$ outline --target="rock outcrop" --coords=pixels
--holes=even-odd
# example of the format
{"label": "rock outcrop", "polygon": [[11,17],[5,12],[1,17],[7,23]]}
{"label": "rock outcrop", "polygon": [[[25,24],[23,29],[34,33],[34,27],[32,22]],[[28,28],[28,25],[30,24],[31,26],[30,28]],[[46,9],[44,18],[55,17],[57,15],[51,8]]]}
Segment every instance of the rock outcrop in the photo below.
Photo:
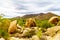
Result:
{"label": "rock outcrop", "polygon": [[59,20],[57,16],[53,16],[55,17],[51,17],[48,22],[56,25]]}
{"label": "rock outcrop", "polygon": [[31,18],[27,19],[26,22],[25,27],[36,27],[35,19]]}
{"label": "rock outcrop", "polygon": [[9,28],[8,29],[8,33],[13,33],[17,28],[17,20],[15,20],[11,22]]}
{"label": "rock outcrop", "polygon": [[46,32],[44,33],[50,36],[54,36],[56,34],[58,34],[56,33],[60,30],[60,26],[53,26],[55,27],[48,28]]}

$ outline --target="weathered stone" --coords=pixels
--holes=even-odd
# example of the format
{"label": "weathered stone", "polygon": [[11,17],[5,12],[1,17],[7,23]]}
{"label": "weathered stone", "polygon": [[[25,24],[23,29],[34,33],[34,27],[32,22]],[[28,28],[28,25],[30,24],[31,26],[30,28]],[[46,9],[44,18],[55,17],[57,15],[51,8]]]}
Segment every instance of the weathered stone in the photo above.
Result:
{"label": "weathered stone", "polygon": [[35,19],[31,18],[30,18],[26,20],[25,27],[36,27]]}
{"label": "weathered stone", "polygon": [[60,20],[57,24],[57,26],[60,26]]}
{"label": "weathered stone", "polygon": [[60,34],[56,34],[53,38],[53,40],[60,40]]}
{"label": "weathered stone", "polygon": [[29,37],[35,34],[35,30],[29,29],[31,28],[26,28],[23,32],[23,34],[22,35],[26,37]]}
{"label": "weathered stone", "polygon": [[23,28],[18,24],[17,23],[17,28],[19,29]]}
{"label": "weathered stone", "polygon": [[54,39],[50,36],[46,36],[46,39],[48,40],[52,40]]}
{"label": "weathered stone", "polygon": [[56,25],[59,20],[57,16],[53,16],[55,17],[51,17],[48,22]]}
{"label": "weathered stone", "polygon": [[53,26],[55,27],[48,28],[46,32],[44,33],[50,36],[54,36],[60,29],[60,26]]}
{"label": "weathered stone", "polygon": [[28,38],[22,38],[10,37],[10,39],[8,40],[31,40]]}
{"label": "weathered stone", "polygon": [[21,40],[18,38],[14,37],[10,37],[9,40]]}
{"label": "weathered stone", "polygon": [[17,33],[13,36],[15,37],[22,38],[22,34]]}
{"label": "weathered stone", "polygon": [[27,38],[26,38],[22,38],[19,40],[31,40]]}
{"label": "weathered stone", "polygon": [[40,40],[40,38],[38,36],[34,35],[33,37],[32,35],[32,40]]}
{"label": "weathered stone", "polygon": [[8,33],[13,33],[17,28],[17,20],[15,20],[11,22],[9,28],[8,29]]}
{"label": "weathered stone", "polygon": [[0,40],[6,40],[4,38],[0,38]]}
{"label": "weathered stone", "polygon": [[16,32],[22,34],[23,32],[23,30],[21,29],[16,29]]}

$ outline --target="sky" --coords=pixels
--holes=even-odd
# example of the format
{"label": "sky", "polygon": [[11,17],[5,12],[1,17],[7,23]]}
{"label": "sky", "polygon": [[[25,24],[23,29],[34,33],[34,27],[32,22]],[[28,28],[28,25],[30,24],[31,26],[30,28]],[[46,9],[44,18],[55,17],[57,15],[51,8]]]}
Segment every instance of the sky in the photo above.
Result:
{"label": "sky", "polygon": [[52,12],[58,15],[60,15],[60,0],[0,0],[0,14],[4,14],[6,18],[7,17],[11,17],[22,16],[28,14],[35,14],[43,12]]}

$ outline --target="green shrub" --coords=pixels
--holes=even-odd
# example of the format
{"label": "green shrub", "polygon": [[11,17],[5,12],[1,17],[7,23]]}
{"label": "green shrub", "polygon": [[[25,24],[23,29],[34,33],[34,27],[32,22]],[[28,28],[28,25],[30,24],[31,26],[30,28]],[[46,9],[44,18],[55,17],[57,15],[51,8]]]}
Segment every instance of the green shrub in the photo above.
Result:
{"label": "green shrub", "polygon": [[36,20],[36,26],[39,27],[40,27],[41,20]]}
{"label": "green shrub", "polygon": [[54,24],[48,23],[48,20],[41,20],[43,21],[39,20],[36,20],[36,23],[37,27],[46,28],[48,28],[54,26]]}
{"label": "green shrub", "polygon": [[0,28],[6,30],[7,31],[11,21],[8,19],[3,19],[2,18],[1,22],[0,26],[1,24]]}
{"label": "green shrub", "polygon": [[22,26],[26,25],[25,24],[25,19],[21,19],[23,18],[17,20],[19,25]]}
{"label": "green shrub", "polygon": [[8,39],[9,35],[8,32],[2,29],[0,29],[0,37],[2,37],[6,39]]}
{"label": "green shrub", "polygon": [[43,21],[41,21],[40,26],[42,28],[46,28],[46,29],[55,25],[47,22],[49,21],[45,20]]}
{"label": "green shrub", "polygon": [[40,37],[42,36],[42,30],[38,30],[36,33],[37,36]]}

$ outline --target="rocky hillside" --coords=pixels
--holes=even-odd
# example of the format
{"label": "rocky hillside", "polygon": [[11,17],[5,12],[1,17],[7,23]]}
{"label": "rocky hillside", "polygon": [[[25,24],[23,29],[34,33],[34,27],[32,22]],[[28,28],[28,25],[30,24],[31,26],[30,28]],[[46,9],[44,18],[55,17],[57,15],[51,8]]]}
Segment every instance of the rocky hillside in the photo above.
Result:
{"label": "rocky hillside", "polygon": [[[57,17],[59,16],[54,14],[54,13],[49,12],[45,14],[45,13],[36,14],[26,15],[22,17],[18,16],[19,17],[10,18],[6,18],[0,17],[0,40],[60,40],[60,17]],[[52,18],[52,16],[53,16],[53,17]],[[25,19],[24,20],[24,18],[25,18]],[[47,21],[47,19],[48,19],[48,20]]]}
{"label": "rocky hillside", "polygon": [[25,15],[22,17],[18,16],[13,18],[19,18],[17,19],[22,18],[26,19],[29,18],[33,18],[41,20],[45,20],[51,18],[53,16],[59,16],[53,13],[49,12],[47,13],[43,13],[33,14],[29,14]]}
{"label": "rocky hillside", "polygon": [[36,16],[35,18],[41,20],[47,20],[52,17],[55,16],[59,16],[53,13],[49,12],[48,13]]}
{"label": "rocky hillside", "polygon": [[44,13],[40,13],[38,14],[31,14],[25,15],[21,18],[30,18],[35,17],[39,15],[44,15]]}

